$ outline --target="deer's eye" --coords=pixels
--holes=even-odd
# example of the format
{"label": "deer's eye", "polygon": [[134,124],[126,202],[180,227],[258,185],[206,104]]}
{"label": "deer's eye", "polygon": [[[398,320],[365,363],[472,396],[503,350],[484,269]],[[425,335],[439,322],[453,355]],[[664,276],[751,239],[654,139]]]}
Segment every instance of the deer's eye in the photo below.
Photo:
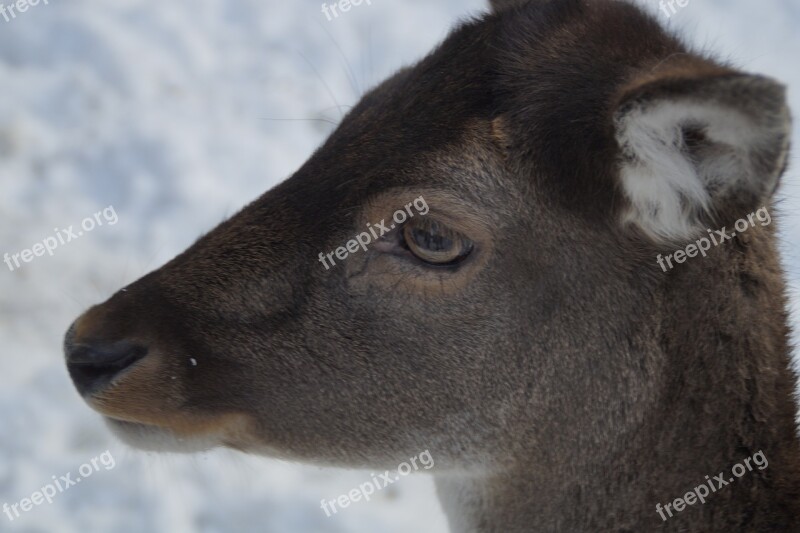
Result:
{"label": "deer's eye", "polygon": [[403,228],[403,239],[404,243],[412,254],[424,262],[439,266],[450,266],[458,263],[467,257],[473,249],[473,243],[465,237],[434,220],[428,219],[415,219],[406,224]]}

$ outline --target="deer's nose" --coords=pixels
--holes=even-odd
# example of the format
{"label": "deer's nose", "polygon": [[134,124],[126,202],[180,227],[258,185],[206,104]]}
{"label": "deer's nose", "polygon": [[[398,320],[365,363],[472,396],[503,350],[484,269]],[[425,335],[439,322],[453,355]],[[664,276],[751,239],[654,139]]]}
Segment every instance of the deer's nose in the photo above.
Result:
{"label": "deer's nose", "polygon": [[119,374],[147,355],[147,347],[127,340],[110,342],[106,341],[91,341],[76,339],[74,323],[66,333],[64,344],[64,350],[69,373],[78,391],[85,396],[98,391],[105,387]]}

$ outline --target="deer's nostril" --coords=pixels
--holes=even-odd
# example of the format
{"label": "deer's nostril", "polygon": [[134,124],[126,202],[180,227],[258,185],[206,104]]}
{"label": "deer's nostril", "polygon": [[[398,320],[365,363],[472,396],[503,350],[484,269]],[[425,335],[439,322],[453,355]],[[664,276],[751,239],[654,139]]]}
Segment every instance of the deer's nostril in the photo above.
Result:
{"label": "deer's nostril", "polygon": [[74,329],[70,328],[65,338],[64,349],[69,373],[78,391],[83,395],[91,394],[105,387],[120,373],[147,355],[147,347],[128,341],[106,342],[75,342],[74,335]]}

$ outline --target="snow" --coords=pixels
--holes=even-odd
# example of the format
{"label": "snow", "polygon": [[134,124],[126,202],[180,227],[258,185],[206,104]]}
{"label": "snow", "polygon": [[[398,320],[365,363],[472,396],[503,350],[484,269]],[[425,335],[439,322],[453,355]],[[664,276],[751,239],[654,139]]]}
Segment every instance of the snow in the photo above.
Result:
{"label": "snow", "polygon": [[[292,173],[324,139],[339,116],[338,106],[353,105],[358,94],[396,69],[424,55],[457,20],[483,10],[482,0],[403,1],[373,0],[328,22],[316,2],[277,2],[273,0],[179,0],[155,3],[142,0],[49,0],[6,22],[0,16],[0,253],[18,253],[113,205],[119,222],[105,223],[11,272],[0,266],[0,503],[15,503],[109,449],[117,463],[10,522],[0,513],[0,531],[23,532],[318,532],[446,532],[446,525],[429,476],[413,475],[328,519],[319,504],[370,480],[370,472],[316,468],[221,451],[194,456],[154,455],[131,450],[113,440],[103,423],[79,400],[62,365],[60,344],[64,330],[77,314],[175,255],[216,223]],[[700,44],[724,53],[746,69],[771,75],[788,83],[794,110],[800,109],[800,72],[796,67],[800,43],[800,6],[781,1],[693,0],[669,21]],[[800,193],[794,156],[780,203],[784,261],[790,274],[794,307],[800,300],[800,208]]]}

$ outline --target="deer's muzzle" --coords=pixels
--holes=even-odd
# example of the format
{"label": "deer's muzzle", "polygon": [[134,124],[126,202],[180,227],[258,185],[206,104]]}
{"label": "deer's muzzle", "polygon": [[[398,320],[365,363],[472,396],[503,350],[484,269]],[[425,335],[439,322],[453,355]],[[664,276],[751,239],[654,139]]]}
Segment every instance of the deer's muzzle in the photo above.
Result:
{"label": "deer's muzzle", "polygon": [[75,323],[69,329],[65,337],[64,348],[68,371],[78,391],[84,396],[92,394],[106,387],[116,377],[147,355],[148,350],[145,346],[126,340],[112,342],[96,340],[82,339],[76,342]]}

